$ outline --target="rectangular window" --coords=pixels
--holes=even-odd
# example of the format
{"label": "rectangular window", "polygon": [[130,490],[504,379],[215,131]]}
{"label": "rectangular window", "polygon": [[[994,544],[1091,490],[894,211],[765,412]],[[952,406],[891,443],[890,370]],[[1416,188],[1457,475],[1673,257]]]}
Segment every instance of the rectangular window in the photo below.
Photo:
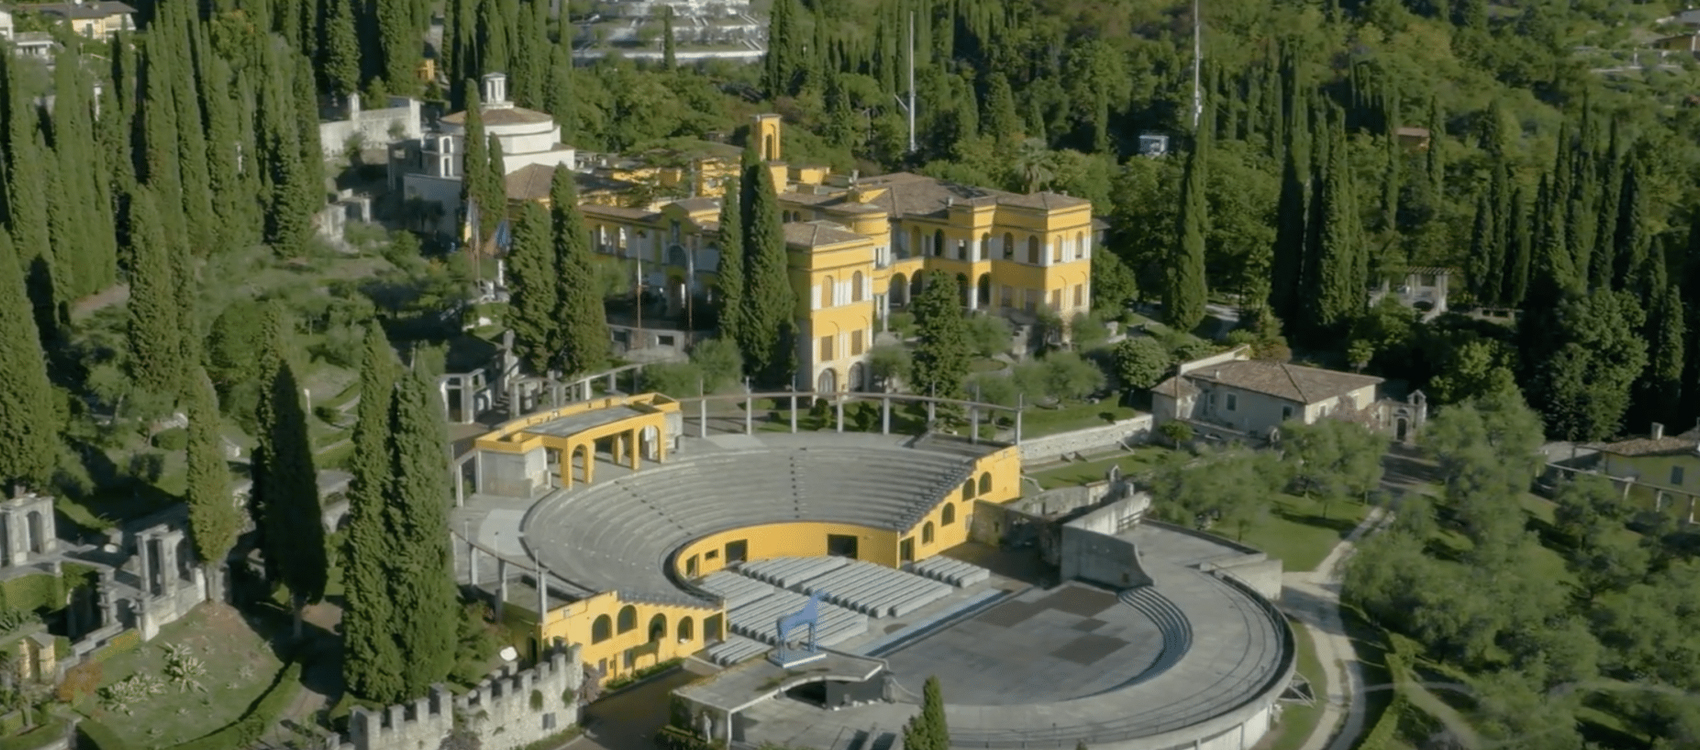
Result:
{"label": "rectangular window", "polygon": [[1024,310],[1029,313],[1035,312],[1042,293],[1037,290],[1028,289],[1023,291],[1024,299]]}
{"label": "rectangular window", "polygon": [[829,361],[834,359],[833,352],[833,342],[831,336],[821,337],[819,344],[819,359],[822,361]]}
{"label": "rectangular window", "polygon": [[719,559],[720,551],[711,549],[706,551],[703,556],[707,560],[714,560]]}
{"label": "rectangular window", "polygon": [[1226,394],[1225,401],[1227,411],[1235,411],[1237,408],[1237,394]]}
{"label": "rectangular window", "polygon": [[861,355],[863,352],[863,330],[856,330],[851,333],[851,356]]}
{"label": "rectangular window", "polygon": [[1678,466],[1672,466],[1670,472],[1670,484],[1679,487],[1683,484],[1684,478],[1684,467]]}
{"label": "rectangular window", "polygon": [[699,557],[694,555],[687,559],[686,570],[687,576],[693,578],[698,575],[699,565]]}
{"label": "rectangular window", "polygon": [[1084,284],[1076,284],[1073,288],[1073,305],[1078,308],[1084,304]]}
{"label": "rectangular window", "polygon": [[727,564],[741,563],[748,559],[747,540],[729,541],[725,546],[726,560]]}
{"label": "rectangular window", "polygon": [[1012,287],[1007,285],[1002,285],[1000,293],[1000,306],[1006,308],[1013,307],[1014,301],[1014,292]]}
{"label": "rectangular window", "polygon": [[1061,289],[1056,289],[1051,291],[1050,300],[1050,306],[1054,312],[1060,312],[1062,305],[1063,293]]}
{"label": "rectangular window", "polygon": [[1293,417],[1294,411],[1291,406],[1282,406],[1282,419],[1283,421],[1291,419]]}

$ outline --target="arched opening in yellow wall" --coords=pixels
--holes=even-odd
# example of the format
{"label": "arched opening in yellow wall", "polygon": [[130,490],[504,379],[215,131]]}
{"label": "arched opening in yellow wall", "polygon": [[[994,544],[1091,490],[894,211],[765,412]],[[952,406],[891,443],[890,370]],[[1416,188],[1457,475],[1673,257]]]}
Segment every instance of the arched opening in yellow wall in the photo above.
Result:
{"label": "arched opening in yellow wall", "polygon": [[946,526],[954,524],[956,517],[955,507],[954,503],[945,502],[941,511],[941,525]]}
{"label": "arched opening in yellow wall", "polygon": [[681,642],[687,642],[694,639],[694,622],[692,618],[688,617],[682,617],[677,624],[676,628],[677,632],[677,639]]}
{"label": "arched opening in yellow wall", "polygon": [[983,233],[980,239],[978,251],[975,260],[983,261],[990,258],[990,251],[991,235],[988,233]]}
{"label": "arched opening in yellow wall", "polygon": [[1028,264],[1038,265],[1041,261],[1041,248],[1038,236],[1031,236],[1028,238],[1027,259]]}
{"label": "arched opening in yellow wall", "polygon": [[932,521],[928,521],[923,525],[922,532],[922,543],[929,545],[933,543],[935,536],[935,527]]}
{"label": "arched opening in yellow wall", "polygon": [[618,612],[617,625],[617,633],[623,634],[631,631],[637,627],[637,611],[635,607],[631,605],[626,605]]}
{"label": "arched opening in yellow wall", "polygon": [[934,231],[933,256],[943,256],[945,253],[945,237],[941,228]]}
{"label": "arched opening in yellow wall", "polygon": [[975,495],[975,483],[973,479],[966,480],[961,488],[961,499],[965,501],[973,499]]}
{"label": "arched opening in yellow wall", "polygon": [[978,492],[982,495],[990,493],[992,489],[992,478],[990,472],[983,472],[979,478],[978,483]]}
{"label": "arched opening in yellow wall", "polygon": [[593,447],[589,444],[582,444],[573,449],[571,460],[570,470],[574,481],[581,482],[590,482],[590,465],[594,460]]}
{"label": "arched opening in yellow wall", "polygon": [[1013,234],[1006,232],[1003,236],[1002,245],[1003,243],[1002,254],[1003,259],[1007,260],[1015,258],[1016,247]]}
{"label": "arched opening in yellow wall", "polygon": [[650,620],[648,635],[648,642],[658,642],[664,639],[667,635],[668,630],[666,616],[658,613]]}
{"label": "arched opening in yellow wall", "polygon": [[606,615],[600,615],[594,621],[592,627],[592,643],[595,644],[601,643],[609,639],[612,635],[611,619]]}

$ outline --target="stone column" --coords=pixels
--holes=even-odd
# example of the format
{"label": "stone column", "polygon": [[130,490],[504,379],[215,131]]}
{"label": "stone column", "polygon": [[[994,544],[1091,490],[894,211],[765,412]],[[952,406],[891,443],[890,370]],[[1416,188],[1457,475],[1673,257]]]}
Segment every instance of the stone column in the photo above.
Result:
{"label": "stone column", "polygon": [[798,402],[798,397],[794,392],[790,397],[790,430],[794,435],[798,430],[798,418],[797,414]]}
{"label": "stone column", "polygon": [[746,435],[753,434],[753,399],[747,393],[744,401],[745,409],[745,425]]}
{"label": "stone column", "polygon": [[178,543],[182,537],[182,533],[178,533],[162,536],[160,540],[162,561],[160,577],[161,579],[162,593],[169,593],[174,588],[178,577],[177,552]]}
{"label": "stone column", "polygon": [[538,615],[538,622],[540,627],[547,622],[547,612],[548,598],[546,576],[539,562],[537,570],[538,607],[537,611]]}
{"label": "stone column", "polygon": [[493,616],[498,623],[503,620],[505,604],[508,594],[508,564],[506,560],[498,556],[497,561],[498,578],[496,584],[495,602],[493,608]]}
{"label": "stone column", "polygon": [[889,435],[890,428],[891,400],[889,396],[882,397],[882,435]]}
{"label": "stone column", "polygon": [[978,434],[980,426],[980,416],[979,407],[976,405],[970,407],[971,425],[971,433],[970,438],[971,444],[978,444]]}
{"label": "stone column", "polygon": [[841,395],[835,401],[836,431],[840,433],[844,432],[844,400]]}
{"label": "stone column", "polygon": [[139,576],[141,580],[140,588],[144,595],[149,596],[153,595],[153,581],[152,572],[153,562],[149,543],[151,538],[147,536],[138,536],[136,542],[138,550],[137,558],[139,565]]}
{"label": "stone column", "polygon": [[634,429],[626,432],[627,448],[631,469],[636,472],[640,467],[641,448],[638,430]]}
{"label": "stone column", "polygon": [[479,585],[479,570],[480,560],[479,551],[476,546],[469,537],[466,541],[468,553],[468,585],[476,589]]}
{"label": "stone column", "polygon": [[929,431],[933,429],[936,421],[936,409],[937,403],[934,399],[927,401],[927,424],[926,429]]}

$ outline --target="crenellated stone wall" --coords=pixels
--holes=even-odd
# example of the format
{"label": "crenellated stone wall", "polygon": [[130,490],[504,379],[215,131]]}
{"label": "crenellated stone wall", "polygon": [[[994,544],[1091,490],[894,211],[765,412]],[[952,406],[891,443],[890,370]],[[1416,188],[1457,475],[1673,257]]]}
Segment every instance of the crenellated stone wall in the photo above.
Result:
{"label": "crenellated stone wall", "polygon": [[453,697],[445,687],[434,684],[430,694],[407,705],[393,705],[380,712],[355,707],[349,718],[349,736],[339,750],[413,750],[436,747],[455,730],[457,721],[481,739],[483,750],[512,750],[552,736],[577,723],[580,715],[579,697],[584,677],[579,645],[553,652],[548,661],[528,670],[516,671],[506,666],[463,695]]}

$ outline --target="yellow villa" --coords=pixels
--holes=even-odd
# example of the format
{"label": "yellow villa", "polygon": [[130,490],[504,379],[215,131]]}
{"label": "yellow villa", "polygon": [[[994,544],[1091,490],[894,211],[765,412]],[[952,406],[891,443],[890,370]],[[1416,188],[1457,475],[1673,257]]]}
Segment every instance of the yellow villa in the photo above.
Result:
{"label": "yellow villa", "polygon": [[[798,386],[828,392],[867,389],[871,384],[862,360],[893,312],[905,308],[920,290],[926,272],[937,271],[958,278],[964,307],[1028,324],[1049,313],[1065,321],[1090,310],[1094,225],[1090,201],[1049,192],[1025,195],[967,186],[909,173],[840,179],[820,167],[797,167],[783,161],[780,116],[758,115],[751,134],[782,190],[779,195],[798,306]],[[595,250],[605,261],[625,264],[647,288],[662,291],[671,312],[716,300],[719,199],[697,196],[652,208],[629,208],[601,198],[582,206]]]}

